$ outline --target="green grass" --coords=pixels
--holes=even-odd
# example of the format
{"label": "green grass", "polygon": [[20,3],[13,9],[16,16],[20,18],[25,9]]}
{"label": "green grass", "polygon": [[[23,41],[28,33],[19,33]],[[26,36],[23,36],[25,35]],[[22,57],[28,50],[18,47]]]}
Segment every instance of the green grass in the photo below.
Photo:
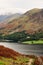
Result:
{"label": "green grass", "polygon": [[34,64],[35,58],[31,58],[24,56],[17,56],[16,59],[9,58],[1,57],[0,55],[0,65],[22,65],[20,64],[25,65],[27,65],[30,59],[32,59],[32,60]]}
{"label": "green grass", "polygon": [[24,63],[29,62],[29,59],[31,58],[25,57],[20,56],[16,58],[15,62],[18,63]]}
{"label": "green grass", "polygon": [[14,61],[12,58],[8,58],[2,57],[0,55],[0,65],[9,65],[13,64],[13,60]]}
{"label": "green grass", "polygon": [[37,41],[34,40],[32,41],[25,41],[21,43],[26,44],[43,44],[43,40],[35,40]]}

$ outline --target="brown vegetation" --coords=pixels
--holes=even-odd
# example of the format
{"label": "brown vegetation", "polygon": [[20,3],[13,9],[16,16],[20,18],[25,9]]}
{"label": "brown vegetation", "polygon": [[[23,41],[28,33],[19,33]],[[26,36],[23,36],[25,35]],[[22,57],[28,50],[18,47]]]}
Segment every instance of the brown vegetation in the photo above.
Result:
{"label": "brown vegetation", "polygon": [[21,55],[19,53],[13,50],[3,46],[0,46],[0,56],[13,58],[15,59],[16,56]]}
{"label": "brown vegetation", "polygon": [[24,29],[27,33],[31,33],[31,34],[36,32],[43,31],[43,9],[33,9],[29,11],[24,14],[19,18],[18,19],[14,19],[10,22],[12,23],[9,23],[10,21],[7,23],[0,23],[0,32],[2,33],[3,31],[4,34],[8,34],[14,32],[12,33],[17,32],[24,31]]}
{"label": "brown vegetation", "polygon": [[[33,55],[24,55],[17,52],[13,50],[3,46],[0,46],[0,56],[5,57],[12,58],[16,60],[17,55],[18,57],[21,56],[25,56],[31,58],[35,58],[35,63],[33,64],[38,65],[40,65],[40,61],[37,59],[39,58]],[[42,60],[43,63],[43,57],[41,55],[40,59]]]}

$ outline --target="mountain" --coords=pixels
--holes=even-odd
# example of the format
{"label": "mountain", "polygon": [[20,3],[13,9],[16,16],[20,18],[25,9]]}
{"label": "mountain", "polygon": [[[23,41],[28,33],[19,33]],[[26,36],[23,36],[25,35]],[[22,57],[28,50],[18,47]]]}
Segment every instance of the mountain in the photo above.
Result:
{"label": "mountain", "polygon": [[0,22],[4,20],[9,16],[7,15],[0,15]]}
{"label": "mountain", "polygon": [[6,24],[2,23],[0,25],[0,32],[6,34],[11,34],[15,32],[25,31],[26,32],[30,34],[33,34],[37,32],[43,32],[43,9],[39,9],[35,8],[33,9],[28,11],[20,16],[19,18],[13,19]]}
{"label": "mountain", "polygon": [[9,19],[13,18],[11,19],[15,18],[13,19],[20,17],[21,14],[19,13],[12,14],[8,13],[9,14],[0,15],[0,22],[6,21],[4,20],[11,18]]}

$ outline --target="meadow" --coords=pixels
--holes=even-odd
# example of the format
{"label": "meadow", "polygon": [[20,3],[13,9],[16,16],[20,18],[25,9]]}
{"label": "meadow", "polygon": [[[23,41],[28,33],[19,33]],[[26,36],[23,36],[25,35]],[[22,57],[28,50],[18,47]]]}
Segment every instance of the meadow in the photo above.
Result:
{"label": "meadow", "polygon": [[21,43],[25,44],[43,44],[43,40],[33,40],[29,41],[25,41]]}

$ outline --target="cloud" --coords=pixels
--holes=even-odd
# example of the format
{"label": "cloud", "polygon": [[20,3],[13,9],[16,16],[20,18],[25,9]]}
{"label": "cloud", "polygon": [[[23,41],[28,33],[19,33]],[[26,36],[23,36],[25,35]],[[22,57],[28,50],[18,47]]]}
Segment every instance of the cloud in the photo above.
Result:
{"label": "cloud", "polygon": [[0,0],[0,14],[7,12],[14,12],[12,13],[21,12],[25,12],[30,9],[35,8],[43,8],[43,0]]}
{"label": "cloud", "polygon": [[21,8],[10,8],[4,9],[6,8],[1,9],[0,7],[0,14],[4,14],[11,13],[22,13],[26,12],[26,10]]}

